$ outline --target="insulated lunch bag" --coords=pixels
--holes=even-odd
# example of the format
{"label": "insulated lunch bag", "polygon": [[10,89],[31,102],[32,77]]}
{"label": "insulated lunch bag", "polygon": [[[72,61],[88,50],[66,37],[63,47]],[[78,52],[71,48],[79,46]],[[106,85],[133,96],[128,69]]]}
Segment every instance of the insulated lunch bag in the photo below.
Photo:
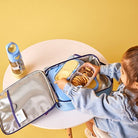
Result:
{"label": "insulated lunch bag", "polygon": [[[69,61],[73,61],[75,65],[75,67],[70,69],[70,75],[68,72],[63,75],[69,74],[68,75],[67,79],[70,80],[72,79],[75,73],[78,73],[78,69],[86,62],[89,62],[98,66],[104,64],[99,61],[99,60],[95,55],[91,54],[86,54],[88,55],[81,55],[83,56],[75,55],[70,58],[66,60],[51,66],[44,69],[44,71],[38,70],[35,71],[27,75],[23,78],[19,80],[4,90],[0,93],[0,123],[1,129],[3,133],[8,135],[13,133],[19,130],[49,112],[55,107],[63,111],[67,111],[75,109],[69,97],[64,94],[62,90],[58,88],[57,84],[54,84],[54,82],[58,77],[62,76],[62,70],[71,66],[73,66],[69,64]],[[109,95],[112,89],[112,79],[111,79],[107,76],[100,74],[98,74],[93,80],[94,83],[91,88],[95,90],[97,96],[98,96],[103,93],[105,93]]]}

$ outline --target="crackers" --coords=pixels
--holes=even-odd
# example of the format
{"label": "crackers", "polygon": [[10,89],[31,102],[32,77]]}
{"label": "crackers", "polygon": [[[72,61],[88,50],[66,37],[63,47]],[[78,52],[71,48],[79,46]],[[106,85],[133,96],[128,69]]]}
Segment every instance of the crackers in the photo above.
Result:
{"label": "crackers", "polygon": [[87,84],[88,80],[88,78],[84,75],[76,75],[71,81],[71,83],[75,86],[81,85],[84,86]]}
{"label": "crackers", "polygon": [[71,79],[71,83],[75,86],[82,85],[84,87],[88,85],[88,83],[90,83],[92,77],[94,72],[92,68],[88,66],[83,66],[79,68],[77,72],[78,73],[75,73],[73,78]]}

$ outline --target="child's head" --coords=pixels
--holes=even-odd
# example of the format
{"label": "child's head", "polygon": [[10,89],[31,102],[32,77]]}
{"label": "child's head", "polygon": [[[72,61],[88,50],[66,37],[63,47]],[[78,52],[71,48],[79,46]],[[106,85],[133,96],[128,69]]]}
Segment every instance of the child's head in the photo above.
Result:
{"label": "child's head", "polygon": [[121,72],[121,79],[125,86],[129,87],[130,88],[138,89],[138,46],[134,46],[134,47],[129,48],[124,54],[122,58],[121,65],[122,65]]}

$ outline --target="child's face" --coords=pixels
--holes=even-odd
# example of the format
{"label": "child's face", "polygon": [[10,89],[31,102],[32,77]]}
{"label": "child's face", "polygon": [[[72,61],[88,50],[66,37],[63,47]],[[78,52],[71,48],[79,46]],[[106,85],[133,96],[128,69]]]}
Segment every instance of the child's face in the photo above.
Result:
{"label": "child's face", "polygon": [[122,66],[121,67],[121,80],[122,82],[126,87],[127,83],[127,76]]}

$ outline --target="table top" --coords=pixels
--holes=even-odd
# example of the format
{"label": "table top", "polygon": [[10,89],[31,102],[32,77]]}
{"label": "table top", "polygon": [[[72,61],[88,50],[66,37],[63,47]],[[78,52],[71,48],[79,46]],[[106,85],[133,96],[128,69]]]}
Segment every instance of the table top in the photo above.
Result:
{"label": "table top", "polygon": [[[101,53],[100,53],[95,49],[88,45],[84,43],[72,40],[62,39],[53,39],[55,40],[50,40],[41,42],[33,45],[27,48],[23,51],[21,52],[26,69],[27,73],[28,74],[36,70],[44,70],[45,67],[48,67],[57,63],[65,60],[70,56],[74,54],[84,55],[87,54],[95,54],[103,63],[107,63],[106,59],[105,59]],[[41,128],[52,129],[61,129],[73,127],[81,124],[91,119],[92,116],[86,113],[82,113],[82,112],[76,110],[66,111],[62,111],[58,109],[55,106],[55,108],[48,113],[48,114],[43,116],[31,124]],[[3,89],[7,88],[9,86],[18,80],[18,79],[13,76],[11,70],[10,65],[9,65],[5,73],[3,81]]]}

